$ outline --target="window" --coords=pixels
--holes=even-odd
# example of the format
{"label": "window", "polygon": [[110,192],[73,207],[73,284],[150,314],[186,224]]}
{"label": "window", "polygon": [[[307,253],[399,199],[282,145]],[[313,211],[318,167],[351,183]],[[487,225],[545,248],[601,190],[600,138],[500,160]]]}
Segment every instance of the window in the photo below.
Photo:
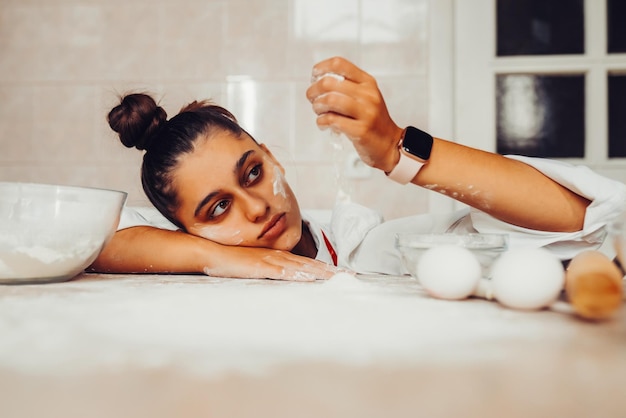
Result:
{"label": "window", "polygon": [[585,130],[584,105],[584,75],[502,74],[496,77],[497,141],[497,152],[503,154],[517,154],[555,158],[584,157],[584,134]]}
{"label": "window", "polygon": [[626,157],[626,74],[608,74],[608,124],[609,146],[609,158],[615,158]]}
{"label": "window", "polygon": [[589,166],[601,174],[626,182],[626,23],[626,0],[451,0],[454,12],[454,57],[455,61],[454,136],[459,142],[490,151],[563,159]]}
{"label": "window", "polygon": [[623,0],[607,0],[607,46],[608,44],[607,53],[622,53],[626,52],[626,32],[624,20],[626,17],[626,2]]}
{"label": "window", "polygon": [[497,56],[565,54],[579,54],[584,53],[584,43],[583,0],[497,0]]}

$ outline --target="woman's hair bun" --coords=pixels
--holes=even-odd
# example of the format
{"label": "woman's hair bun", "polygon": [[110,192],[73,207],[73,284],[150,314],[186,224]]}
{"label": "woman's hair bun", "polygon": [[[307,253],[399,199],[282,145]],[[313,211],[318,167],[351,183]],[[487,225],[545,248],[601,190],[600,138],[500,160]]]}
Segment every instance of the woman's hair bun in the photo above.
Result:
{"label": "woman's hair bun", "polygon": [[121,97],[120,104],[113,108],[108,115],[108,122],[110,127],[117,132],[122,143],[128,148],[135,147],[140,150],[146,150],[150,148],[151,141],[167,121],[167,115],[164,109],[158,105],[152,97],[146,94],[140,93],[134,93]]}

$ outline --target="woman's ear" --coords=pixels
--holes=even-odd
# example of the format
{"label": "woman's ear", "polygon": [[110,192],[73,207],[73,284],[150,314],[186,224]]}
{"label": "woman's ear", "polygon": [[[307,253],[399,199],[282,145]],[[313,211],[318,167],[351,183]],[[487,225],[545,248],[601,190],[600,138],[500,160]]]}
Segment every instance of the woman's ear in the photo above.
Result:
{"label": "woman's ear", "polygon": [[260,147],[266,154],[275,165],[278,166],[282,173],[285,174],[285,170],[281,163],[276,159],[269,149],[265,144],[259,144]]}

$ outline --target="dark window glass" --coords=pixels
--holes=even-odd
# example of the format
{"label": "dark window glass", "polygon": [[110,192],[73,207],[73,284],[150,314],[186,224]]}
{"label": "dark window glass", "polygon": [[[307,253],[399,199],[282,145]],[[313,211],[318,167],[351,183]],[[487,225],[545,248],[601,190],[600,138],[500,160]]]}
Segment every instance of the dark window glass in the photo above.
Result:
{"label": "dark window glass", "polygon": [[622,157],[626,157],[626,75],[622,74],[620,75],[608,75],[608,88],[609,142],[609,158]]}
{"label": "dark window glass", "polygon": [[608,49],[608,53],[621,53],[626,52],[626,1],[622,0],[607,0],[607,27]]}
{"label": "dark window glass", "polygon": [[569,54],[584,54],[584,25],[583,0],[497,0],[497,56],[526,55]]}
{"label": "dark window glass", "polygon": [[524,74],[497,75],[496,85],[497,102],[497,152],[501,154],[516,154],[552,158],[584,158],[585,130],[585,93],[585,82],[584,75],[546,75]]}

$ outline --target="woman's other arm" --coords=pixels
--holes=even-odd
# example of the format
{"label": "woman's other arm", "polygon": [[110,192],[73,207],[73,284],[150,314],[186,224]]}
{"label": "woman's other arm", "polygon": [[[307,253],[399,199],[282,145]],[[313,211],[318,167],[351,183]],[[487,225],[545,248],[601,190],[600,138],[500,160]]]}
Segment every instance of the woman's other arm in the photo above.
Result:
{"label": "woman's other arm", "polygon": [[464,146],[456,143],[435,138],[430,160],[417,174],[412,183],[440,192],[511,224],[531,229],[558,232],[570,232],[582,230],[586,209],[590,202],[585,198],[564,187],[525,163],[498,155]]}
{"label": "woman's other arm", "polygon": [[330,278],[336,271],[334,267],[319,261],[282,251],[260,248],[225,246],[183,232],[161,229],[149,226],[137,226],[117,231],[88,270],[93,272],[112,273],[202,273],[212,276],[242,278],[266,278],[280,280],[308,281]]}

